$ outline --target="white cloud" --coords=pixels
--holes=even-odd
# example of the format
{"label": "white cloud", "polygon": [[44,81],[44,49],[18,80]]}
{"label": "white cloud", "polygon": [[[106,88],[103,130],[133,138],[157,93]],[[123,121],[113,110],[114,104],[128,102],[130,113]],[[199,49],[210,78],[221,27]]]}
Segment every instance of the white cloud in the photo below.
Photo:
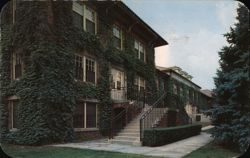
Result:
{"label": "white cloud", "polygon": [[236,9],[238,5],[238,2],[236,1],[218,1],[214,2],[216,3],[216,14],[218,15],[218,19],[220,23],[225,30],[229,30],[229,26],[233,26],[234,23],[236,23],[236,19],[235,18],[237,15],[237,11]]}
{"label": "white cloud", "polygon": [[215,76],[216,69],[218,68],[218,52],[226,42],[223,36],[219,34],[203,29],[200,30],[198,30],[196,34],[188,35],[190,36],[184,35],[179,35],[175,33],[169,34],[168,33],[168,37],[170,45],[165,48],[156,49],[156,64],[160,66],[178,66],[182,68],[195,78],[192,80],[199,85],[204,88],[213,88],[213,76]]}

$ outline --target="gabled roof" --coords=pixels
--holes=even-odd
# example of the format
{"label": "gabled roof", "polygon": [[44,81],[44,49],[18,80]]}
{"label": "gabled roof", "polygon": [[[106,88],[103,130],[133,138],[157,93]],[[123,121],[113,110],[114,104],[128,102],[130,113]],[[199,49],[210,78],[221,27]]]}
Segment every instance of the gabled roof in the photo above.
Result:
{"label": "gabled roof", "polygon": [[201,92],[202,93],[208,97],[212,98],[213,96],[213,91],[206,89],[202,90],[200,90]]}
{"label": "gabled roof", "polygon": [[101,8],[114,9],[113,11],[115,10],[120,12],[124,14],[125,15],[124,18],[128,18],[131,22],[131,28],[137,28],[137,30],[142,30],[150,36],[151,36],[150,39],[152,40],[154,47],[162,46],[164,45],[168,45],[168,42],[155,31],[146,23],[137,15],[124,3],[121,1],[94,1],[90,3],[92,3],[97,6]]}
{"label": "gabled roof", "polygon": [[185,77],[181,74],[176,71],[170,67],[162,67],[156,66],[156,70],[157,69],[165,73],[171,73],[169,74],[173,73],[186,81],[193,85],[199,89],[201,89],[201,87],[195,83],[191,81],[191,80],[186,77]]}

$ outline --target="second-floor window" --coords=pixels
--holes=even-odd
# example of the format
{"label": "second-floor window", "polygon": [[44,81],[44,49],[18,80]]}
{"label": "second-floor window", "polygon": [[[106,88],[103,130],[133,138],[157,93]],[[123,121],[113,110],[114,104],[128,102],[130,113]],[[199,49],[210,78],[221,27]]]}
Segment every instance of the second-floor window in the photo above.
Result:
{"label": "second-floor window", "polygon": [[97,30],[97,13],[91,8],[85,5],[77,3],[78,2],[73,2],[73,22],[74,26],[79,27],[77,28],[82,29],[93,34],[96,34]]}
{"label": "second-floor window", "polygon": [[146,57],[145,56],[145,47],[142,43],[137,40],[135,40],[134,43],[134,47],[136,54],[137,58],[145,62]]}
{"label": "second-floor window", "polygon": [[124,72],[113,68],[111,70],[111,88],[114,89],[120,90],[125,87],[125,76]]}
{"label": "second-floor window", "polygon": [[78,80],[83,81],[83,76],[84,72],[83,67],[83,57],[81,56],[75,55],[75,78]]}
{"label": "second-floor window", "polygon": [[95,79],[96,75],[95,77],[96,72],[95,67],[95,61],[91,59],[86,58],[86,63],[85,67],[87,68],[85,68],[86,74],[86,82],[88,82],[95,83]]}
{"label": "second-floor window", "polygon": [[23,55],[19,53],[13,53],[12,58],[12,79],[18,79],[22,76],[23,72]]}
{"label": "second-floor window", "polygon": [[87,57],[79,55],[75,55],[75,79],[79,81],[83,81],[93,83],[95,84],[96,82],[96,61]]}
{"label": "second-floor window", "polygon": [[136,76],[135,79],[134,84],[137,90],[141,92],[143,92],[146,88],[146,84],[145,79],[139,76]]}
{"label": "second-floor window", "polygon": [[123,49],[122,46],[123,48],[122,37],[122,30],[119,26],[115,25],[113,25],[113,30],[114,42],[114,46],[118,49],[122,50]]}

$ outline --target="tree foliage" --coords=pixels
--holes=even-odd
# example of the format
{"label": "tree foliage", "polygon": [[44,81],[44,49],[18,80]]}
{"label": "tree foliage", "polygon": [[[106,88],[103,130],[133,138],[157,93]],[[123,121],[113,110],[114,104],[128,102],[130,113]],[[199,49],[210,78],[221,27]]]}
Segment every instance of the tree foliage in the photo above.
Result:
{"label": "tree foliage", "polygon": [[213,114],[212,115],[213,121],[215,125],[215,130],[213,134],[216,140],[228,144],[235,144],[239,146],[241,150],[245,150],[249,144],[250,134],[250,94],[249,67],[249,45],[250,41],[249,28],[249,11],[244,5],[239,5],[237,10],[238,16],[236,17],[237,21],[234,28],[230,28],[230,32],[229,32],[224,35],[227,39],[228,45],[223,47],[219,53],[220,61],[219,60],[220,68],[217,72],[217,75],[214,80],[216,87],[215,91],[217,96],[216,97],[216,105],[212,110]]}

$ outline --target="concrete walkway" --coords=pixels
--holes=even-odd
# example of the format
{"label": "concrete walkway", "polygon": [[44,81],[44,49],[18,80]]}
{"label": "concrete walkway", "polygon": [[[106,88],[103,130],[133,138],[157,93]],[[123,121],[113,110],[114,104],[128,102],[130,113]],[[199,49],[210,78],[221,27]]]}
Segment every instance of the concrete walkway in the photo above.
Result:
{"label": "concrete walkway", "polygon": [[[200,133],[202,134],[195,136],[166,145],[158,147],[133,146],[116,144],[109,144],[107,140],[103,140],[91,141],[79,143],[74,143],[62,144],[54,145],[52,146],[63,147],[67,147],[85,149],[89,149],[107,151],[137,154],[151,156],[157,156],[169,158],[180,158],[199,148],[212,141],[212,139],[208,133],[202,132]],[[211,128],[214,126],[209,126],[202,128],[202,130],[206,130]]]}

